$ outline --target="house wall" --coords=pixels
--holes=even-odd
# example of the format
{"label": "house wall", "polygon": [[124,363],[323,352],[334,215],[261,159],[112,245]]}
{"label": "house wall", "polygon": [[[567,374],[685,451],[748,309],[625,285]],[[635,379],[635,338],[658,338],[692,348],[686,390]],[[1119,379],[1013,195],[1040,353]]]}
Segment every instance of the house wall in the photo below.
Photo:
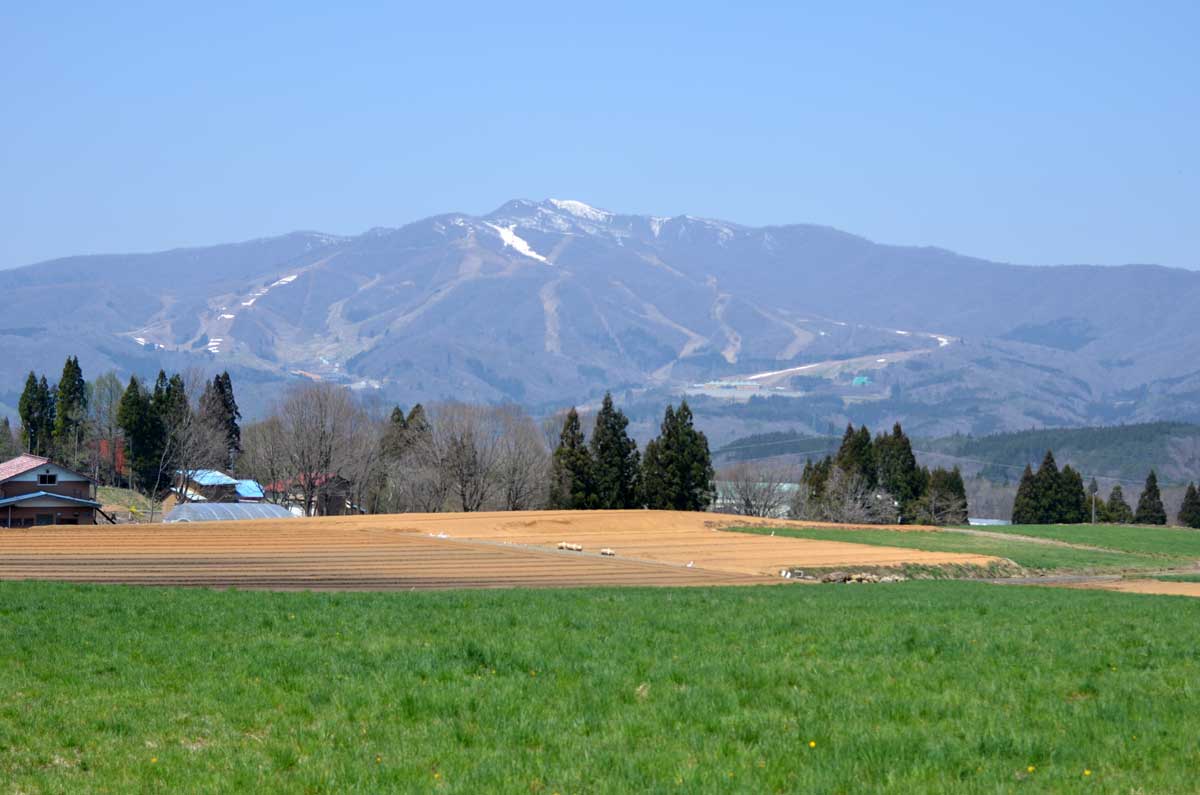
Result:
{"label": "house wall", "polygon": [[93,499],[91,484],[87,481],[59,482],[53,485],[41,485],[35,480],[31,481],[21,481],[14,479],[0,485],[0,499],[45,491],[51,493],[83,499]]}
{"label": "house wall", "polygon": [[[85,477],[52,463],[51,462],[15,476],[0,484],[0,498],[15,496],[42,491],[85,499],[94,499],[95,495],[93,483]],[[43,485],[39,483],[39,475],[52,474],[57,478],[57,483]]]}
{"label": "house wall", "polygon": [[0,527],[30,527],[39,524],[39,518],[51,517],[51,521],[42,524],[67,524],[96,525],[94,509],[74,506],[64,506],[60,505],[49,507],[26,507],[0,508]]}

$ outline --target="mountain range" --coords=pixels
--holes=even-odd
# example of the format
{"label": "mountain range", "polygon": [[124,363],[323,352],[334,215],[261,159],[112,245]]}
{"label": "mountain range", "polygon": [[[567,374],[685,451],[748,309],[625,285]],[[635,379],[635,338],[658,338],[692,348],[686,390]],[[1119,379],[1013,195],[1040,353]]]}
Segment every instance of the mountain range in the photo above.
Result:
{"label": "mountain range", "polygon": [[249,415],[261,410],[289,379],[334,380],[393,403],[455,399],[518,402],[539,411],[593,402],[610,389],[646,429],[665,402],[685,393],[718,439],[785,427],[819,431],[850,421],[887,424],[896,419],[924,435],[1161,420],[1200,421],[1200,272],[1154,266],[1016,266],[965,256],[937,248],[883,245],[827,227],[808,225],[754,227],[705,218],[622,215],[570,200],[510,201],[486,216],[451,213],[350,237],[304,232],[235,244],[143,254],[70,257],[0,272],[4,311],[0,319],[0,411],[11,413],[28,370],[46,371],[52,380],[66,355],[77,354],[89,377],[112,367],[123,373],[194,367],[230,370]]}

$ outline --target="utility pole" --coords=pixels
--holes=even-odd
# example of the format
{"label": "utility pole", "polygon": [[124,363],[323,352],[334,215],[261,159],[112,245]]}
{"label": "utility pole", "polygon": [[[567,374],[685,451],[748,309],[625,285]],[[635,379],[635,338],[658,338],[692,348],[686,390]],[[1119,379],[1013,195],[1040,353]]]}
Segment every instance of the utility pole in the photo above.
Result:
{"label": "utility pole", "polygon": [[1099,490],[1099,486],[1094,476],[1090,481],[1088,489],[1091,497],[1091,524],[1096,525],[1096,504],[1097,494]]}

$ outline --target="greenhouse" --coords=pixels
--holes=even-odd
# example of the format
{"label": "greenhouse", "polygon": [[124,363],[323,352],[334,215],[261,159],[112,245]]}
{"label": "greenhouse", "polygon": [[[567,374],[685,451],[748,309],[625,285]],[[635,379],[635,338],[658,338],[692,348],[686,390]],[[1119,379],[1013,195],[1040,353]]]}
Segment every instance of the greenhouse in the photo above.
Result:
{"label": "greenhouse", "polygon": [[185,503],[177,506],[166,515],[164,523],[195,522],[233,521],[264,519],[279,519],[294,518],[294,514],[281,506],[269,503]]}

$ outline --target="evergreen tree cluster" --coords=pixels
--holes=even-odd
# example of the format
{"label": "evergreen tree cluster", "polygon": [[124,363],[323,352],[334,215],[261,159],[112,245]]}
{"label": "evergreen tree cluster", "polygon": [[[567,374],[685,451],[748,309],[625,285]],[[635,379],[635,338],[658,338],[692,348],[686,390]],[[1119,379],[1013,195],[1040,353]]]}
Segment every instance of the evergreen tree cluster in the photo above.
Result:
{"label": "evergreen tree cluster", "polygon": [[[43,373],[40,377],[31,370],[19,400],[18,410],[21,422],[20,437],[21,446],[32,454],[59,459],[72,466],[78,466],[86,440],[90,388],[84,379],[77,357],[67,357],[58,384],[52,385]],[[0,448],[5,447],[5,439],[0,439]],[[7,437],[11,438],[11,428]]]}
{"label": "evergreen tree cluster", "polygon": [[1131,509],[1119,484],[1114,485],[1106,501],[1099,498],[1099,489],[1094,477],[1085,492],[1081,474],[1068,465],[1059,470],[1052,451],[1048,450],[1037,472],[1026,464],[1015,499],[1012,520],[1014,524],[1075,524],[1093,521],[1123,524],[1131,523],[1165,525],[1167,518],[1155,472],[1150,472],[1138,501],[1136,511]]}
{"label": "evergreen tree cluster", "polygon": [[[97,479],[113,485],[130,485],[145,492],[166,489],[173,478],[173,468],[187,458],[189,466],[212,466],[233,470],[241,450],[240,417],[229,373],[221,373],[206,384],[197,412],[192,409],[182,375],[159,372],[153,386],[146,386],[135,374],[124,389],[113,372],[104,374],[94,384],[86,381],[77,357],[68,357],[58,382],[52,385],[45,376],[30,372],[19,401],[20,433],[16,441],[7,417],[0,420],[0,460],[24,451],[53,459],[69,467],[91,472]],[[128,468],[128,481],[117,463],[123,459]]]}
{"label": "evergreen tree cluster", "polygon": [[423,405],[417,402],[407,415],[400,406],[394,406],[380,440],[380,453],[384,460],[393,463],[401,462],[407,454],[427,438],[431,431]]}
{"label": "evergreen tree cluster", "polygon": [[56,416],[56,395],[49,385],[44,374],[39,379],[32,370],[27,378],[25,387],[20,397],[18,407],[21,423],[21,442],[25,449],[31,454],[52,457],[54,452],[54,440],[53,435]]}
{"label": "evergreen tree cluster", "polygon": [[645,455],[640,457],[635,441],[627,433],[628,420],[624,413],[615,407],[610,394],[606,393],[589,442],[585,438],[578,412],[573,408],[566,413],[558,444],[552,456],[549,507],[560,509],[620,509],[646,507],[653,509],[701,511],[707,509],[714,496],[714,475],[707,438],[694,428],[693,415],[685,400],[677,408],[667,406],[658,437],[647,444]]}
{"label": "evergreen tree cluster", "polygon": [[117,423],[124,434],[133,486],[144,493],[163,492],[170,487],[175,469],[184,466],[189,469],[212,465],[233,473],[241,450],[240,413],[233,395],[232,380],[226,371],[206,384],[194,415],[184,380],[178,373],[168,377],[161,369],[152,388],[145,387],[136,375],[131,376],[117,408]]}
{"label": "evergreen tree cluster", "polygon": [[1068,465],[1059,470],[1052,451],[1047,451],[1042,463],[1035,473],[1028,464],[1023,473],[1015,499],[1012,520],[1014,524],[1077,524],[1090,520],[1091,510],[1080,473]]}
{"label": "evergreen tree cluster", "polygon": [[890,433],[873,437],[868,427],[848,425],[837,453],[817,461],[808,460],[801,476],[801,491],[805,504],[797,510],[798,518],[846,520],[856,517],[861,521],[945,524],[961,524],[967,521],[968,508],[965,484],[957,467],[949,470],[940,467],[933,470],[918,466],[911,442],[898,422]]}

